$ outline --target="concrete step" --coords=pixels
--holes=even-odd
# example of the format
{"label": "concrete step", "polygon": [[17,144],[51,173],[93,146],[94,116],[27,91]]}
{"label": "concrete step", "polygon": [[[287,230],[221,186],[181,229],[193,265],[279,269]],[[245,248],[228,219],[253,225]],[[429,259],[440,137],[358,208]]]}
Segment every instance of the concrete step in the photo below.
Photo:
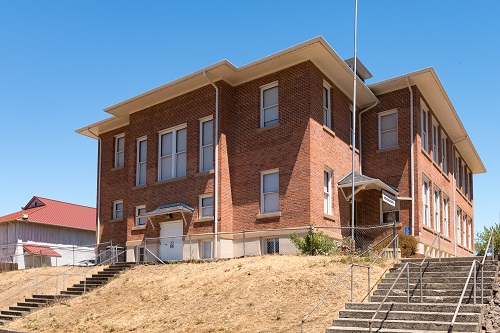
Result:
{"label": "concrete step", "polygon": [[24,316],[26,313],[25,311],[14,310],[8,309],[10,310],[1,310],[0,313],[2,315],[9,315],[13,316],[20,317]]}
{"label": "concrete step", "polygon": [[[432,276],[425,276],[425,274],[422,278],[424,283],[431,282],[437,282],[447,284],[460,284],[464,285],[468,277],[442,277],[442,274],[440,277]],[[490,284],[494,282],[495,278],[494,276],[490,276],[492,277],[477,278],[477,282],[479,283],[484,279],[484,283]],[[386,277],[379,283],[384,283],[392,285],[394,283],[396,276],[391,277]],[[410,274],[410,283],[416,284],[416,283],[420,282],[420,276],[415,275],[411,276]],[[402,282],[406,283],[407,279],[406,275],[401,275],[397,282],[398,283]],[[470,282],[471,284],[473,281],[473,277],[471,277]]]}
{"label": "concrete step", "polygon": [[36,299],[43,299],[51,301],[57,300],[63,298],[65,298],[66,297],[62,295],[44,294],[36,294],[31,296],[33,297],[31,298]]}
{"label": "concrete step", "polygon": [[[425,279],[422,285],[422,289],[459,289],[463,288],[465,283],[447,283],[431,282]],[[400,280],[394,285],[394,288],[398,289],[407,288],[407,283],[406,279]],[[377,285],[377,289],[382,290],[386,290],[391,288],[392,283],[381,282]],[[415,283],[410,283],[410,290],[415,289],[420,289],[420,281]],[[493,284],[492,282],[489,283],[485,282],[483,286],[486,289],[491,289]],[[477,288],[480,288],[480,281],[477,285]],[[472,289],[473,283],[468,286]]]}
{"label": "concrete step", "polygon": [[[442,272],[423,272],[423,277],[431,278],[439,281],[448,277],[449,278],[451,274],[447,276]],[[462,278],[466,280],[469,272],[462,271],[464,272],[453,272],[453,278]],[[483,271],[483,278],[493,277],[497,276],[495,271]],[[397,278],[400,272],[388,272],[384,278]],[[411,279],[412,278],[420,278],[420,273],[417,271],[410,271],[409,275]],[[400,277],[400,279],[407,276],[407,272],[403,272]],[[479,271],[477,277],[481,276]],[[472,273],[471,278],[472,279],[474,275]]]}
{"label": "concrete step", "polygon": [[[372,327],[376,333],[376,329],[385,328],[393,329],[414,330],[441,331],[447,330],[450,327],[451,317],[449,321],[435,321],[429,320],[423,321],[407,320],[403,321],[399,320],[385,320],[375,319],[373,322]],[[339,318],[333,321],[333,325],[341,327],[355,327],[368,328],[370,319],[351,319]],[[455,322],[454,327],[454,332],[476,332],[479,324],[477,323]]]}
{"label": "concrete step", "polygon": [[[377,313],[376,319],[397,320],[428,321],[430,317],[432,321],[451,322],[454,312],[442,312],[426,311],[428,312],[421,311],[417,312],[411,311],[404,311],[384,310]],[[371,319],[375,313],[376,310],[341,310],[339,314],[339,318],[364,319]],[[480,318],[480,313],[468,313],[460,312],[457,318],[457,322],[474,322],[477,324]]]}
{"label": "concrete step", "polygon": [[24,301],[24,302],[29,303],[37,303],[42,305],[48,303],[49,301],[48,299],[38,298],[26,298]]}
{"label": "concrete step", "polygon": [[18,304],[17,306],[10,306],[9,309],[12,310],[17,311],[30,312],[38,308],[38,306],[33,307],[27,306],[22,306]]}
{"label": "concrete step", "polygon": [[[464,289],[423,289],[422,292],[423,296],[460,296]],[[407,293],[406,288],[402,288],[398,289],[394,288],[389,295],[406,295]],[[381,295],[385,296],[389,289],[376,289],[373,294],[374,296]],[[420,288],[410,288],[410,295],[420,295]],[[470,286],[464,295],[464,297],[471,297],[474,295],[473,290]],[[487,289],[483,291],[483,297],[488,297],[492,295],[492,289]],[[476,291],[476,297],[480,297],[481,293],[479,287]]]}
{"label": "concrete step", "polygon": [[[429,332],[436,333],[449,333],[448,329],[444,330],[435,330],[431,331],[427,330],[417,330],[409,329],[411,330],[401,329],[388,329],[385,328],[381,329],[373,329],[372,332],[375,333],[431,333]],[[349,327],[343,327],[334,326],[327,328],[326,333],[364,333],[369,332],[369,328]],[[465,333],[478,333],[475,331],[471,331],[469,332],[462,332]]]}
{"label": "concrete step", "polygon": [[[457,304],[461,296],[423,296],[423,303],[453,303]],[[405,303],[407,302],[407,295],[401,296],[397,296],[391,295],[387,297],[386,302]],[[377,295],[371,297],[371,302],[380,302],[384,299],[385,295]],[[420,303],[420,297],[416,295],[410,297],[410,303]],[[463,298],[463,304],[473,304],[473,298],[468,296]],[[485,304],[489,302],[489,297],[484,297],[483,303]],[[480,297],[476,297],[476,304],[480,304]]]}
{"label": "concrete step", "polygon": [[[451,303],[447,304],[445,303],[437,304],[415,303],[397,303],[387,302],[382,305],[381,310],[406,311],[420,312],[418,311],[427,312],[433,311],[438,312],[450,312],[454,313],[456,309],[457,303]],[[375,310],[379,307],[380,303],[376,302],[365,302],[361,303],[346,303],[346,310]],[[482,307],[481,305],[465,304],[460,307],[460,312],[473,313],[481,313]]]}
{"label": "concrete step", "polygon": [[20,317],[17,316],[7,315],[0,315],[0,320],[5,321],[12,321]]}
{"label": "concrete step", "polygon": [[[442,266],[444,265],[436,266],[426,266],[418,267],[411,265],[409,268],[410,272],[418,272],[421,270],[424,272],[449,272],[451,269],[454,272],[469,272],[471,268],[471,265],[463,266]],[[488,265],[483,267],[483,271],[496,271],[496,266]],[[396,265],[396,266],[390,269],[390,272],[399,271],[405,267]],[[477,271],[480,272],[480,268],[477,268]]]}
{"label": "concrete step", "polygon": [[[480,261],[480,263],[483,259],[483,256],[472,256],[470,257],[461,257],[441,258],[442,259],[436,258],[428,258],[427,257],[426,262],[446,263],[447,262],[471,262],[474,260]],[[403,261],[401,262],[411,262],[418,263],[422,262],[423,258],[406,258],[401,260]],[[492,261],[491,256],[487,256],[486,261]],[[497,262],[497,260],[493,260],[493,262]]]}
{"label": "concrete step", "polygon": [[103,278],[112,278],[116,276],[116,274],[111,273],[107,273],[99,272],[97,274],[93,274],[92,277],[93,278],[100,278],[98,277]]}
{"label": "concrete step", "polygon": [[67,291],[62,291],[61,294],[65,295],[74,296],[78,296],[84,294],[84,292],[82,291],[73,291],[65,290]]}

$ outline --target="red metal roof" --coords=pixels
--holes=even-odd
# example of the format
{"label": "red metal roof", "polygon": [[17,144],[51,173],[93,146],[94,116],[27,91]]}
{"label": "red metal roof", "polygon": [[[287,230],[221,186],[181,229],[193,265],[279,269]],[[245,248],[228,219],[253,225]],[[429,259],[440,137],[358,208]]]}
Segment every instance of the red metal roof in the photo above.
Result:
{"label": "red metal roof", "polygon": [[[34,199],[38,199],[43,205],[36,207],[27,209],[0,217],[0,222],[3,222],[15,220],[20,220],[45,224],[96,231],[96,209],[89,207],[38,197],[34,196],[28,204],[31,203]],[[23,219],[23,214],[28,217]]]}
{"label": "red metal roof", "polygon": [[35,245],[23,245],[24,249],[31,254],[52,257],[62,257],[61,255],[54,250],[47,246]]}

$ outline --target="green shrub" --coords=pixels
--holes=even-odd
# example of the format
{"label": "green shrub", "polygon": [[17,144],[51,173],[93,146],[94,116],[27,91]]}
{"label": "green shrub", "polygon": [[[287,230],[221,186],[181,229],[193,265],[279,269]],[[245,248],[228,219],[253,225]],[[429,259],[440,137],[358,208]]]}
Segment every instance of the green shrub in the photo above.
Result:
{"label": "green shrub", "polygon": [[401,257],[406,258],[416,254],[417,250],[417,242],[416,240],[413,236],[404,234],[400,234],[398,237],[398,241],[399,247],[401,251]]}
{"label": "green shrub", "polygon": [[302,254],[306,254],[307,255],[311,254],[311,248],[312,250],[312,255],[328,255],[336,252],[340,252],[341,248],[339,246],[338,242],[332,239],[321,231],[317,232],[313,232],[309,231],[306,235],[302,237],[295,233],[290,235],[289,237]]}

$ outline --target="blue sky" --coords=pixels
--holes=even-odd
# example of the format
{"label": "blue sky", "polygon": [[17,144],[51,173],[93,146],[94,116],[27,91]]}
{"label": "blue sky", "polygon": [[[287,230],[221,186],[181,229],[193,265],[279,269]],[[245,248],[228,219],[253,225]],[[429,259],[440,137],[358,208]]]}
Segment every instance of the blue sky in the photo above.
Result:
{"label": "blue sky", "polygon": [[[0,160],[0,216],[18,210],[34,195],[94,206],[96,196],[97,141],[76,134],[73,130],[108,117],[102,109],[226,58],[238,67],[321,34],[343,59],[353,56],[353,1],[163,1],[0,1],[0,140],[4,143]],[[490,100],[499,93],[500,57],[500,2],[495,0],[475,1],[384,1],[359,0],[358,56],[374,76],[368,84],[431,66],[436,70],[488,171],[475,177],[475,218],[476,230],[499,220],[500,208],[496,191],[500,181],[500,158],[498,153],[500,116],[497,103]]]}

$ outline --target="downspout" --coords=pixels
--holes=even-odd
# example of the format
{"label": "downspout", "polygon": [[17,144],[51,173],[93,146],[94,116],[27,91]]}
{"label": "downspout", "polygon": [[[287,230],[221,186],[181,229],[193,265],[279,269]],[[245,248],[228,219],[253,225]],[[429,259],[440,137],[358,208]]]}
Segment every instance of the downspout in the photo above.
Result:
{"label": "downspout", "polygon": [[[453,177],[452,181],[453,187],[452,186],[453,198],[453,215],[454,227],[453,225],[454,233],[454,254],[456,258],[457,252],[457,225],[456,216],[457,218],[456,212],[457,214],[456,199],[456,185],[457,187],[455,173],[456,172],[455,159],[456,156],[455,151],[456,144],[460,143],[468,138],[468,134],[464,138],[452,144],[452,163]],[[462,223],[459,219],[458,223]],[[460,172],[460,170],[457,171]]]}
{"label": "downspout", "polygon": [[359,135],[360,139],[359,144],[359,160],[360,166],[359,171],[360,169],[360,174],[364,174],[362,172],[362,123],[361,118],[362,114],[378,105],[379,104],[379,100],[377,98],[377,101],[372,105],[361,111],[360,110],[359,117]]}
{"label": "downspout", "polygon": [[219,204],[219,192],[218,188],[219,178],[219,163],[218,159],[219,133],[218,129],[219,125],[219,89],[206,74],[206,71],[203,71],[203,74],[215,89],[216,93],[215,116],[215,134],[214,171],[214,246],[213,257],[216,258],[218,257],[218,226]]}
{"label": "downspout", "polygon": [[94,133],[92,132],[90,128],[86,129],[98,140],[98,147],[99,153],[98,160],[99,158],[98,165],[98,170],[97,191],[97,223],[96,244],[96,255],[99,249],[100,237],[100,200],[101,178],[101,168],[102,146],[102,142],[100,137]]}
{"label": "downspout", "polygon": [[415,194],[415,179],[414,164],[415,166],[414,159],[414,122],[414,96],[413,91],[410,84],[408,76],[406,76],[406,80],[407,84],[410,94],[410,139],[411,143],[410,152],[410,173],[411,173],[410,177],[411,197],[411,223],[410,228],[412,236],[415,236],[414,228],[415,222],[415,202],[414,198]]}

